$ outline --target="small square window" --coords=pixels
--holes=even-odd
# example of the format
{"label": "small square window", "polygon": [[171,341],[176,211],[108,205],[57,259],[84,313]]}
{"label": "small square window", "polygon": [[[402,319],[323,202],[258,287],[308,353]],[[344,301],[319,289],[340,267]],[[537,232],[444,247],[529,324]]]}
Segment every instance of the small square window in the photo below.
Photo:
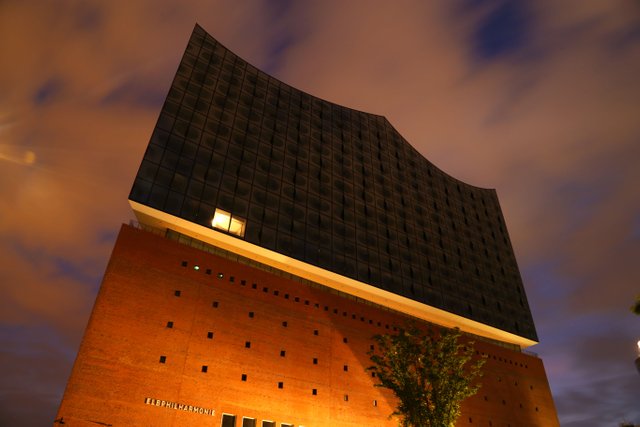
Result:
{"label": "small square window", "polygon": [[222,414],[222,427],[235,427],[236,425],[236,417],[235,415],[227,414]]}
{"label": "small square window", "polygon": [[277,296],[279,295],[279,291],[278,290],[274,290],[273,293],[276,297]]}
{"label": "small square window", "polygon": [[294,301],[295,299],[295,302],[299,302],[300,300],[300,298],[299,297],[295,297]]}
{"label": "small square window", "polygon": [[206,373],[208,370],[208,366],[206,365],[202,365],[201,370],[201,372]]}
{"label": "small square window", "polygon": [[214,308],[218,308],[219,304],[219,302],[217,301],[213,301],[212,303],[212,307]]}
{"label": "small square window", "polygon": [[348,401],[349,399],[348,395],[346,393],[344,396],[344,401]]}
{"label": "small square window", "polygon": [[338,314],[338,310],[336,309],[334,309],[333,312],[334,314]]}
{"label": "small square window", "polygon": [[374,351],[375,348],[373,344],[370,345],[370,350],[373,351]]}
{"label": "small square window", "polygon": [[347,316],[347,312],[343,312],[343,316],[346,317]]}
{"label": "small square window", "polygon": [[187,261],[182,261],[182,264],[181,262],[182,267],[186,267],[188,265]]}
{"label": "small square window", "polygon": [[241,285],[244,286],[246,285],[246,280],[241,280]]}
{"label": "small square window", "polygon": [[174,296],[179,297],[181,296],[181,291],[179,290],[175,290],[174,292]]}
{"label": "small square window", "polygon": [[343,339],[343,343],[348,343],[348,340],[345,336]]}
{"label": "small square window", "polygon": [[159,363],[163,363],[162,364],[166,363],[166,356],[162,355],[161,357],[160,355],[159,362]]}
{"label": "small square window", "polygon": [[287,321],[283,321],[282,324],[283,327],[287,327],[288,326],[288,322]]}
{"label": "small square window", "polygon": [[278,382],[278,387],[279,389],[283,389],[283,382]]}
{"label": "small square window", "polygon": [[246,382],[247,380],[247,374],[242,374],[241,377],[241,381],[242,381]]}
{"label": "small square window", "polygon": [[255,283],[252,284],[252,289],[257,289],[257,284]]}
{"label": "small square window", "polygon": [[348,370],[348,365],[344,365],[343,368],[343,369],[346,373]]}
{"label": "small square window", "polygon": [[207,338],[210,339],[212,339],[214,334],[212,334],[214,333],[209,331],[207,334]]}
{"label": "small square window", "polygon": [[373,402],[373,406],[376,407],[378,406],[377,402],[378,401],[374,399]]}
{"label": "small square window", "polygon": [[245,348],[251,348],[251,343],[250,341],[246,341],[245,344]]}
{"label": "small square window", "polygon": [[229,281],[233,283],[234,281],[235,283],[235,279],[234,276],[230,276],[229,279]]}
{"label": "small square window", "polygon": [[285,357],[286,352],[284,351],[286,350],[281,350],[280,352],[280,356],[283,357]]}
{"label": "small square window", "polygon": [[312,395],[317,395],[317,389],[312,389]]}
{"label": "small square window", "polygon": [[289,299],[289,294],[285,294],[284,297],[285,299]]}
{"label": "small square window", "polygon": [[371,377],[375,378],[376,376],[376,372],[374,371],[371,372]]}
{"label": "small square window", "polygon": [[329,309],[329,307],[328,306],[324,306],[324,311],[328,311]]}
{"label": "small square window", "polygon": [[254,318],[254,312],[249,312],[249,318]]}
{"label": "small square window", "polygon": [[305,305],[309,305],[309,301],[307,300],[305,300],[304,303]]}
{"label": "small square window", "polygon": [[317,358],[313,358],[313,364],[316,365],[318,364],[318,360]]}
{"label": "small square window", "polygon": [[212,271],[211,269],[206,269],[206,273],[207,275],[211,275]]}
{"label": "small square window", "polygon": [[316,330],[314,330],[313,334],[317,336],[318,334],[319,336],[319,332],[316,328]]}
{"label": "small square window", "polygon": [[267,287],[263,287],[263,292],[268,293],[268,288]]}
{"label": "small square window", "polygon": [[166,327],[169,328],[173,328],[174,322],[172,321],[168,321]]}

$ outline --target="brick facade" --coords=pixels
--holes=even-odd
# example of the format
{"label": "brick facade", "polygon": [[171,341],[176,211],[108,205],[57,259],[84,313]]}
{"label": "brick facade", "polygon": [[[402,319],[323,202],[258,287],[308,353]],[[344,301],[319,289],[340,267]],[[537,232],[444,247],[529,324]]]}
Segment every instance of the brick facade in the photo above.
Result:
{"label": "brick facade", "polygon": [[[264,420],[307,427],[344,426],[396,426],[397,422],[388,418],[396,402],[388,390],[374,387],[375,379],[364,369],[371,364],[368,355],[374,334],[390,332],[407,321],[406,316],[317,287],[217,256],[129,226],[122,226],[57,417],[68,425],[95,426],[96,422],[116,426],[220,426],[222,413],[236,415],[236,425],[242,425],[242,417],[254,418],[259,427]],[[550,426],[559,425],[541,359],[476,339],[476,352],[488,355],[480,392],[466,401],[457,426]],[[195,412],[176,408],[177,404],[196,407]]]}

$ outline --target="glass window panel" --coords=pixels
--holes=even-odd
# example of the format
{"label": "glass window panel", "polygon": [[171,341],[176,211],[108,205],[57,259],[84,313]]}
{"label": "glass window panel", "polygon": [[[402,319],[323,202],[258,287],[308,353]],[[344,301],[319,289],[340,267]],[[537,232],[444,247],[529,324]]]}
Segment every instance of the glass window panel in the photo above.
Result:
{"label": "glass window panel", "polygon": [[231,218],[231,213],[227,212],[220,209],[216,209],[214,216],[211,223],[213,227],[226,231],[228,231],[230,226]]}

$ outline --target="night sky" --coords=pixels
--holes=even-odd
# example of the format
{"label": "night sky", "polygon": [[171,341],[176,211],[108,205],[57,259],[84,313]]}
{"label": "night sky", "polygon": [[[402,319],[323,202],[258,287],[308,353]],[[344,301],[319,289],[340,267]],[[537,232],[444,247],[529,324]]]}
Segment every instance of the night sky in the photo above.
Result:
{"label": "night sky", "polygon": [[427,1],[312,0],[308,1],[143,1],[1,0],[0,5],[0,371],[0,425],[40,426],[52,424],[120,224],[134,218],[126,198],[186,43],[196,22],[233,52],[286,83],[324,99],[356,109],[386,116],[399,132],[428,159],[450,175],[477,186],[497,189],[541,342],[530,349],[543,358],[562,426],[616,426],[624,420],[640,424],[640,377],[634,366],[640,321],[629,309],[640,290],[640,4],[637,0]]}

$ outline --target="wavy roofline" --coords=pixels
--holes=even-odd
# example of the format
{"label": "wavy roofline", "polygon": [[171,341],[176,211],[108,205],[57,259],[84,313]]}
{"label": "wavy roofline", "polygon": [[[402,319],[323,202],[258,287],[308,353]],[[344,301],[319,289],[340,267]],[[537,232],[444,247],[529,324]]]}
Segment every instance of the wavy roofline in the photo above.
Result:
{"label": "wavy roofline", "polygon": [[496,189],[489,187],[482,187],[471,184],[456,177],[446,172],[431,161],[424,155],[400,133],[389,119],[384,115],[361,110],[332,101],[326,99],[315,95],[307,91],[297,88],[275,76],[264,71],[262,69],[238,54],[221,42],[213,37],[206,29],[196,22],[194,28],[200,28],[206,35],[214,40],[228,51],[232,53],[243,61],[282,84],[291,89],[324,102],[326,102],[340,108],[344,108],[354,112],[374,117],[382,118],[400,138],[414,150],[426,161],[439,172],[457,182],[468,187],[479,191],[496,193]]}

